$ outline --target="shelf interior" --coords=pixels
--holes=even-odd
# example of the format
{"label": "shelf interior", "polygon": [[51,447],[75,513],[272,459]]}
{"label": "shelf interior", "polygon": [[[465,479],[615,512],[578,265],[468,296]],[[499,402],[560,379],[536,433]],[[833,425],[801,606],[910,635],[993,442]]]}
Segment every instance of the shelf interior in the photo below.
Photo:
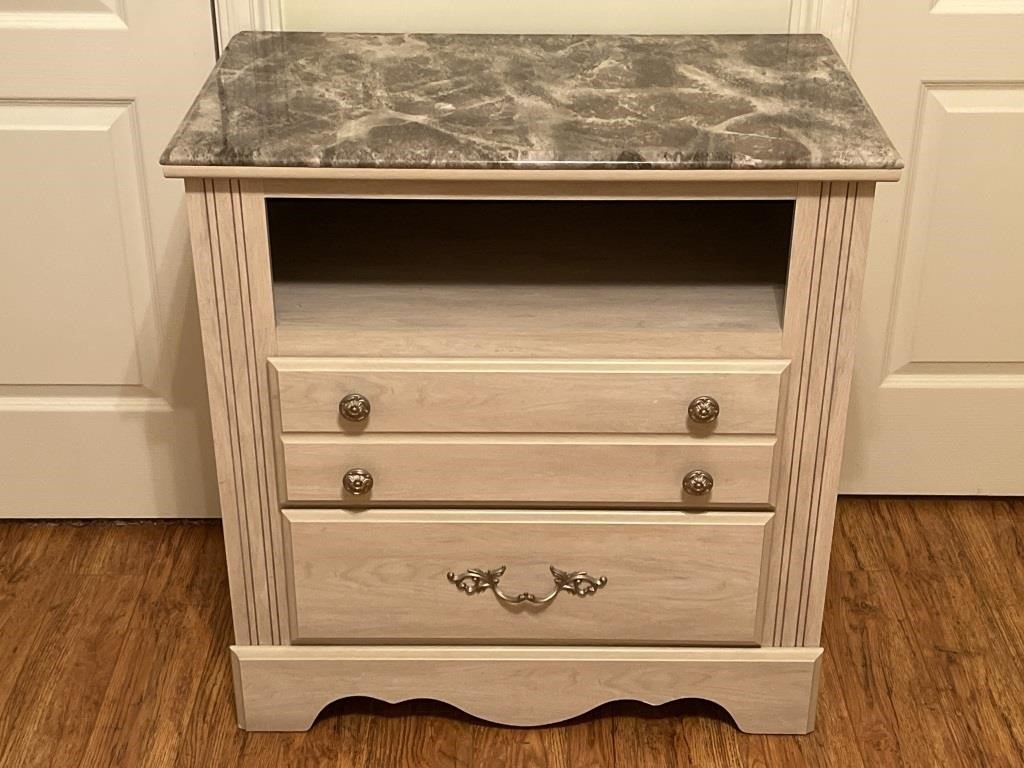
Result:
{"label": "shelf interior", "polygon": [[279,355],[609,358],[779,356],[793,212],[793,201],[682,201],[318,199],[281,198],[267,200]]}

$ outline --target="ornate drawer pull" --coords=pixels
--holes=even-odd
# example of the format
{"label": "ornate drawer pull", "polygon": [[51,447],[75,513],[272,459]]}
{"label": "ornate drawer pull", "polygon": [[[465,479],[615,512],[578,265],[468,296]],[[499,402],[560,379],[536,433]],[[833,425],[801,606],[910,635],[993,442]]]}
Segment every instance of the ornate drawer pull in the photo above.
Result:
{"label": "ornate drawer pull", "polygon": [[706,495],[711,492],[714,485],[714,481],[712,476],[709,472],[702,470],[695,470],[690,472],[685,476],[682,484],[685,492],[691,495],[698,496]]}
{"label": "ornate drawer pull", "polygon": [[355,495],[364,495],[370,492],[373,486],[373,476],[369,471],[359,468],[353,468],[346,472],[343,478],[343,487],[349,493]]}
{"label": "ornate drawer pull", "polygon": [[544,605],[554,600],[560,592],[567,591],[579,597],[585,597],[594,593],[607,584],[607,577],[592,577],[586,571],[566,572],[549,565],[550,571],[554,579],[554,590],[547,596],[540,598],[531,593],[526,592],[515,595],[509,595],[503,592],[499,586],[499,582],[506,570],[506,566],[501,566],[493,570],[469,569],[457,576],[454,572],[447,572],[448,581],[467,594],[471,595],[491,589],[500,601],[510,604],[528,603],[535,605]]}
{"label": "ornate drawer pull", "polygon": [[703,395],[696,398],[689,404],[688,411],[688,415],[693,422],[700,424],[710,424],[716,421],[720,412],[720,407],[718,402],[711,396]]}
{"label": "ornate drawer pull", "polygon": [[353,393],[345,396],[339,403],[339,412],[344,419],[351,422],[361,422],[366,421],[370,413],[371,409],[370,401],[363,395],[357,393]]}

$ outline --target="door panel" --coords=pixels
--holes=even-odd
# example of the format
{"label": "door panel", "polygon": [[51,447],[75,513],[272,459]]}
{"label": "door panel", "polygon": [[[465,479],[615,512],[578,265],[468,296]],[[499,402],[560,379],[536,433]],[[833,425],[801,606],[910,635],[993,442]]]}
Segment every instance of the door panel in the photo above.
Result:
{"label": "door panel", "polygon": [[[4,15],[9,15],[7,21],[12,26],[21,26],[36,20],[44,24],[60,21],[82,24],[123,24],[123,9],[121,0],[0,0],[0,19]],[[58,14],[66,17],[62,19],[55,18]]]}
{"label": "door panel", "polygon": [[[0,346],[4,347],[5,383],[30,385],[42,382],[57,384],[141,385],[131,290],[127,268],[146,265],[130,258],[131,254],[148,252],[135,159],[131,104],[45,103],[0,105],[0,126],[4,130],[0,151],[0,166],[20,183],[0,187],[0,209],[6,213],[4,279],[0,286],[0,303],[4,308],[4,322],[0,328]],[[116,164],[119,157],[128,161],[121,174]]]}
{"label": "door panel", "polygon": [[1024,281],[1024,231],[1018,220],[1024,204],[1019,187],[1024,175],[1024,151],[992,152],[991,147],[1015,148],[1024,138],[1024,84],[1008,88],[983,84],[971,86],[931,85],[924,89],[916,162],[916,190],[907,212],[903,278],[897,298],[893,346],[893,366],[903,367],[917,363],[1008,363],[1024,361],[1024,312],[1021,291]]}
{"label": "door panel", "polygon": [[0,187],[0,223],[4,232],[0,253],[0,434],[0,517],[204,516],[217,514],[194,293],[181,184],[162,178],[156,158],[213,62],[210,6],[200,2],[176,3],[169,0],[0,0],[0,48],[6,55],[0,82],[0,160],[5,180]]}
{"label": "door panel", "polygon": [[1024,491],[1024,230],[1021,226],[1024,140],[1024,2],[945,0],[929,3],[893,3],[886,0],[862,0],[859,7],[851,66],[858,81],[909,163],[902,183],[879,186],[841,489],[845,492],[951,494],[1016,494]]}

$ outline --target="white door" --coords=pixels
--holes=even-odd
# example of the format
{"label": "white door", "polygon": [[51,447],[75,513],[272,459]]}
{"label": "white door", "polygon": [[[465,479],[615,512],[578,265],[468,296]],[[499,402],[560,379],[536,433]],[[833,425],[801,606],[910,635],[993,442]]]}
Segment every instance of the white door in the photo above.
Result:
{"label": "white door", "polygon": [[646,34],[782,32],[803,28],[818,0],[592,0],[517,0],[513,2],[475,2],[468,0],[330,0],[218,0],[222,19],[239,19],[242,26],[252,21],[278,23],[291,30],[333,30],[353,32],[382,32],[573,33],[580,34],[629,33]]}
{"label": "white door", "polygon": [[196,516],[217,514],[201,353],[181,182],[162,179],[156,159],[214,61],[212,22],[208,0],[0,0],[0,345],[0,517]]}
{"label": "white door", "polygon": [[1024,494],[1024,0],[859,0],[852,54],[852,71],[909,165],[899,185],[879,184],[866,285],[841,491],[848,492],[945,494]]}

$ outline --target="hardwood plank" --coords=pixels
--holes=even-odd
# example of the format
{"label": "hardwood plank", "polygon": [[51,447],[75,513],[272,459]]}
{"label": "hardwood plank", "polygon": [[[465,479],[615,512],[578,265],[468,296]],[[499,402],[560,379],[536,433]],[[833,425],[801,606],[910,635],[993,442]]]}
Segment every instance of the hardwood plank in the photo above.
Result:
{"label": "hardwood plank", "polygon": [[[0,734],[7,734],[0,746],[0,765],[34,766],[78,765],[94,729],[99,709],[119,655],[124,630],[136,607],[143,577],[136,575],[102,575],[62,572],[52,554],[77,534],[87,552],[95,549],[96,540],[117,535],[113,528],[85,527],[50,531],[58,547],[44,547],[32,564],[35,573],[25,585],[36,599],[29,609],[43,616],[27,644],[15,647],[15,655],[29,651],[21,660],[20,669],[9,688],[0,717]],[[13,636],[23,630],[11,626]]]}
{"label": "hardwood plank", "polygon": [[381,768],[401,768],[405,766],[421,766],[425,768],[458,768],[469,765],[469,755],[472,745],[470,740],[461,735],[461,726],[468,718],[456,711],[427,702],[420,701],[410,702],[397,709],[371,700],[372,710],[375,714],[373,732],[369,741],[373,749],[369,765]]}
{"label": "hardwood plank", "polygon": [[680,764],[677,759],[672,731],[661,712],[653,712],[648,708],[636,702],[627,702],[608,707],[615,713],[612,725],[615,765],[629,765],[635,768],[674,768]]}
{"label": "hardwood plank", "polygon": [[123,645],[99,711],[82,764],[100,766],[111,760],[144,766],[168,764],[178,752],[179,729],[167,721],[166,712],[191,705],[205,680],[195,673],[193,655],[178,652],[185,639],[208,634],[222,583],[223,557],[202,526],[174,526],[162,536],[150,536],[149,548],[140,559],[151,564],[141,588],[138,609],[122,632]]}
{"label": "hardwood plank", "polygon": [[[833,637],[840,654],[846,658],[859,695],[846,698],[847,708],[857,725],[862,757],[867,764],[898,764],[899,744],[893,728],[895,710],[879,680],[885,673],[881,645],[885,640],[879,637],[878,624],[890,625],[903,617],[893,613],[890,606],[881,605],[872,599],[873,590],[879,586],[880,577],[876,574],[841,573],[833,582],[833,595],[840,601],[839,617],[839,630]],[[880,613],[878,620],[873,618]]]}
{"label": "hardwood plank", "polygon": [[[0,525],[2,553],[0,560],[0,666],[0,712],[6,711],[6,704],[14,690],[14,685],[26,662],[35,652],[39,631],[56,599],[55,578],[47,579],[39,567],[40,562],[49,562],[49,556],[54,547],[48,546],[60,531],[56,526],[31,523],[21,530],[25,535],[17,535],[18,528],[12,524]],[[0,756],[5,752],[0,738]]]}
{"label": "hardwood plank", "polygon": [[[963,508],[966,502],[961,501],[949,502],[947,516],[954,535],[962,540],[971,553],[965,560],[968,567],[974,561],[991,564],[986,568],[972,568],[971,576],[982,597],[996,610],[1013,608],[1024,588],[1024,527],[1019,523],[1024,517],[1024,499],[998,499],[990,501],[990,512],[984,516],[965,514]],[[1010,621],[1022,618],[1020,610],[1008,610],[1001,618]]]}
{"label": "hardwood plank", "polygon": [[517,768],[567,768],[559,740],[560,728],[554,729],[540,729],[518,730],[510,732],[500,732],[496,734],[504,744],[495,755],[497,762],[489,765],[515,766]]}
{"label": "hardwood plank", "polygon": [[[886,529],[872,530],[871,523],[872,516],[881,517],[873,511],[876,500],[856,499],[858,500],[840,499],[839,508],[843,513],[836,516],[830,571],[830,579],[834,573],[852,571],[868,571],[888,568],[878,539],[885,535]],[[831,596],[830,592],[826,598],[826,612],[828,613]]]}
{"label": "hardwood plank", "polygon": [[[203,681],[188,704],[182,707],[183,718],[166,718],[166,728],[180,730],[174,759],[167,764],[187,768],[203,768],[214,765],[241,765],[245,746],[260,740],[253,738],[264,734],[242,735],[237,729],[234,711],[233,679],[223,653],[223,642],[231,637],[232,618],[227,598],[227,578],[224,566],[216,569],[220,587],[210,591],[215,600],[215,615],[211,616],[207,628],[179,647],[179,653],[191,653],[191,673]],[[258,752],[270,758],[276,757],[273,750],[262,748]],[[223,547],[219,537],[211,537],[214,544]],[[267,762],[268,767],[285,763]]]}
{"label": "hardwood plank", "polygon": [[[873,500],[862,509],[861,537],[870,535],[878,542],[887,568],[871,603],[885,605],[904,617],[878,636],[884,638],[885,676],[882,680],[902,727],[900,734],[901,750],[908,764],[936,763],[977,765],[981,758],[958,733],[976,715],[962,701],[948,702],[943,693],[944,683],[939,672],[944,662],[934,654],[930,644],[945,634],[952,618],[962,611],[963,602],[977,602],[981,595],[965,593],[947,603],[936,603],[931,596],[938,580],[954,574],[959,579],[978,565],[962,559],[968,556],[963,543],[942,520],[947,511],[942,501],[906,500]],[[847,699],[856,694],[856,689],[848,688]]]}
{"label": "hardwood plank", "polygon": [[[0,583],[9,583],[50,581],[54,584],[60,583],[62,579],[81,573],[88,568],[97,547],[102,547],[108,535],[108,524],[95,524],[88,522],[23,521],[0,524],[0,529],[11,532],[3,545],[3,556],[0,560]],[[60,563],[60,572],[54,572],[53,563]]]}
{"label": "hardwood plank", "polygon": [[551,768],[572,768],[609,765],[615,765],[611,718],[601,715],[605,707],[599,707],[591,713],[555,726],[526,730],[495,727],[483,721],[472,719],[469,731],[472,737],[471,766],[547,766]]}
{"label": "hardwood plank", "polygon": [[1024,732],[1017,718],[1007,717],[1020,698],[1019,682],[1020,658],[1015,652],[1012,628],[1009,635],[1002,633],[1019,621],[1018,599],[1011,596],[1007,574],[1020,577],[1019,559],[999,560],[969,515],[958,514],[963,511],[963,502],[940,502],[928,510],[915,509],[921,535],[907,541],[911,553],[909,577],[899,580],[900,597],[912,625],[923,630],[914,634],[936,692],[936,706],[951,711],[962,709],[961,715],[948,721],[955,742],[966,745],[986,745],[985,749],[970,753],[975,764],[1001,760],[1011,762],[1024,753]]}
{"label": "hardwood plank", "polygon": [[551,733],[561,730],[564,734],[564,752],[565,762],[568,768],[580,768],[586,766],[595,766],[614,765],[615,750],[612,720],[605,712],[606,708],[600,708],[592,713],[572,721],[560,727],[550,728]]}
{"label": "hardwood plank", "polygon": [[[708,765],[744,765],[741,746],[743,742],[731,737],[732,721],[728,713],[719,707],[702,701],[688,701],[677,705],[680,709],[672,714],[674,718],[666,721],[669,730],[668,737],[679,765],[703,766]],[[680,720],[675,718],[687,719],[692,727],[680,728],[676,725]]]}

